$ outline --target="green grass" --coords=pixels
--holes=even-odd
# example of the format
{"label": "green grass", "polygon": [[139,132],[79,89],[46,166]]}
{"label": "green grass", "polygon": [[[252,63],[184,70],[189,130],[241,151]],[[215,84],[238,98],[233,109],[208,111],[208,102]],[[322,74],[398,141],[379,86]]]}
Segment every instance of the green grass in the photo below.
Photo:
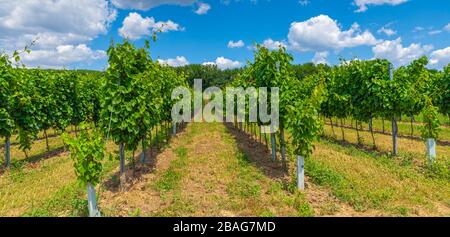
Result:
{"label": "green grass", "polygon": [[179,183],[183,176],[183,169],[187,164],[187,151],[185,147],[180,147],[175,150],[178,158],[172,161],[169,169],[165,171],[157,181],[155,185],[157,190],[163,193],[171,191],[179,187]]}
{"label": "green grass", "polygon": [[246,154],[238,154],[237,158],[238,162],[236,163],[230,163],[228,170],[231,172],[235,171],[239,177],[238,181],[231,183],[229,183],[227,189],[227,193],[232,196],[236,196],[242,198],[259,198],[261,191],[261,187],[257,180],[262,180],[262,174],[256,172],[252,172],[250,163]]}
{"label": "green grass", "polygon": [[[435,215],[440,204],[446,206],[445,210],[450,210],[450,203],[448,199],[450,193],[449,180],[445,178],[431,178],[418,171],[411,162],[402,162],[402,158],[395,158],[385,155],[381,156],[375,153],[363,151],[351,146],[347,147],[323,140],[318,146],[312,159],[307,160],[305,166],[306,173],[317,184],[330,188],[334,196],[348,203],[358,211],[377,210],[384,215]],[[440,213],[439,215],[447,215],[450,213]]]}
{"label": "green grass", "polygon": [[[128,216],[199,216],[212,215],[261,216],[265,217],[278,216],[311,216],[318,215],[307,198],[308,190],[304,193],[296,191],[294,178],[289,184],[265,174],[257,162],[251,150],[249,154],[241,148],[241,143],[234,138],[223,124],[218,123],[208,124],[190,124],[186,132],[180,135],[178,143],[165,145],[163,149],[172,149],[176,156],[170,163],[167,169],[156,173],[155,181],[145,186],[160,192],[163,207],[156,212],[146,213],[142,207],[132,207],[128,212]],[[318,143],[312,158],[306,160],[306,174],[311,178],[312,182],[321,186],[341,201],[348,203],[355,211],[397,216],[432,215],[449,216],[450,208],[450,179],[448,147],[439,146],[437,163],[432,166],[426,165],[421,142],[406,139],[400,140],[401,152],[397,158],[382,153],[390,148],[389,136],[377,135],[377,141],[381,151],[367,151],[350,144],[345,146],[334,140],[323,140]],[[0,216],[87,216],[86,187],[77,183],[73,170],[72,162],[65,152],[55,156],[30,162],[21,157],[14,157],[12,167],[0,176]],[[106,160],[104,164],[104,179],[111,177],[118,165],[117,160]],[[326,213],[331,215],[339,211],[339,206],[335,203],[324,203],[322,208]],[[38,155],[45,151],[45,141],[39,141],[32,153]],[[355,133],[349,129],[345,129],[346,139],[354,143]],[[109,142],[108,151],[117,151],[117,146]],[[367,146],[371,141],[367,132],[363,132]],[[57,136],[52,143],[56,148],[59,144]],[[330,134],[329,125],[325,131]],[[340,136],[340,128],[335,132]],[[161,143],[163,134],[159,134]],[[102,197],[101,190],[97,196]]]}
{"label": "green grass", "polygon": [[[156,189],[168,194],[161,197],[170,205],[150,216],[188,216],[223,215],[244,216],[311,216],[315,213],[303,194],[299,192],[292,193],[285,189],[283,184],[279,181],[266,176],[251,160],[248,154],[241,151],[238,147],[237,141],[230,135],[224,125],[217,123],[212,124],[193,124],[189,126],[187,133],[183,134],[181,149],[176,147],[172,147],[176,152],[178,158],[172,161],[169,168],[160,175],[156,183]],[[179,159],[186,156],[187,160]]]}
{"label": "green grass", "polygon": [[62,188],[56,192],[53,196],[41,204],[36,206],[33,206],[28,210],[21,215],[26,216],[35,217],[58,216],[71,216],[75,217],[80,216],[88,216],[87,201],[84,197],[86,194],[80,184],[72,184]]}

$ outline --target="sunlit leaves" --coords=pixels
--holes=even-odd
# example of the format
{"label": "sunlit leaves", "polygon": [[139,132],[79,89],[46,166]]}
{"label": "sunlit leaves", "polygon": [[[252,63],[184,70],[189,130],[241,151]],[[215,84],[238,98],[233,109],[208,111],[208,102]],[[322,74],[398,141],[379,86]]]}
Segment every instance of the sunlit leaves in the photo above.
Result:
{"label": "sunlit leaves", "polygon": [[82,130],[77,138],[71,138],[66,134],[64,135],[64,139],[68,145],[70,152],[70,156],[74,162],[74,166],[76,174],[78,179],[86,184],[90,183],[95,186],[100,180],[102,173],[102,161],[104,157],[105,153],[105,143],[102,134],[95,129],[90,135],[86,127],[82,126]]}

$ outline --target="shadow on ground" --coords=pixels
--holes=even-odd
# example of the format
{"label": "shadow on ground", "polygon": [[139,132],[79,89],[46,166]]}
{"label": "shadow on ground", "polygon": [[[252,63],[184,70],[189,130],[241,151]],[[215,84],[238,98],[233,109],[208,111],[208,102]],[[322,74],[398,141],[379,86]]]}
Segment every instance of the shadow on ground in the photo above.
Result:
{"label": "shadow on ground", "polygon": [[39,162],[43,161],[44,160],[52,158],[61,154],[65,152],[66,151],[64,146],[58,146],[60,147],[53,148],[48,151],[42,152],[44,153],[37,154],[21,160],[16,160],[12,159],[11,163],[10,168],[6,168],[3,162],[1,165],[0,170],[0,175],[1,175],[8,169],[23,169],[23,167],[35,168],[35,167],[39,166]]}
{"label": "shadow on ground", "polygon": [[[154,173],[160,155],[164,150],[168,148],[170,141],[173,136],[171,134],[172,131],[170,127],[165,133],[161,131],[158,135],[158,143],[156,142],[156,138],[152,137],[151,146],[145,152],[145,163],[141,163],[141,152],[136,152],[132,160],[127,158],[126,159],[127,163],[125,167],[125,171],[123,176],[121,181],[120,179],[120,171],[114,172],[107,180],[102,183],[102,186],[107,190],[113,193],[130,190],[133,186],[142,181],[144,175]],[[187,124],[182,125],[177,127],[177,135],[183,132],[186,128]]]}
{"label": "shadow on ground", "polygon": [[283,165],[279,156],[277,156],[277,160],[274,162],[272,161],[271,152],[265,143],[264,138],[260,139],[259,137],[253,137],[249,134],[245,133],[241,130],[239,128],[235,127],[233,123],[226,123],[225,126],[229,132],[236,141],[237,145],[239,149],[242,153],[246,154],[251,163],[260,170],[268,177],[280,180],[284,183],[288,181],[289,177],[287,171],[283,167]]}

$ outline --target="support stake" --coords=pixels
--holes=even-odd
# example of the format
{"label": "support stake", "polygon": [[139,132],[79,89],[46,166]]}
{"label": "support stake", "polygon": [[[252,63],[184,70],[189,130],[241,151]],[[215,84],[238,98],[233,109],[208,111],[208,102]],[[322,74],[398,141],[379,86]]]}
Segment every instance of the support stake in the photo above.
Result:
{"label": "support stake", "polygon": [[275,132],[274,134],[272,130],[271,133],[272,131],[271,136],[272,152],[272,161],[275,161],[276,159],[276,139]]}
{"label": "support stake", "polygon": [[146,153],[145,155],[146,149],[146,138],[144,135],[144,138],[142,140],[142,148],[141,159],[141,163],[144,164],[146,160]]}
{"label": "support stake", "polygon": [[398,153],[398,149],[397,132],[397,124],[395,116],[394,116],[392,120],[392,133],[393,149],[393,154],[395,157]]}
{"label": "support stake", "polygon": [[125,170],[125,154],[124,143],[120,143],[119,147],[120,151],[120,175],[124,174]]}
{"label": "support stake", "polygon": [[299,155],[297,157],[297,184],[298,190],[303,190],[305,189],[304,176],[304,157]]}
{"label": "support stake", "polygon": [[8,167],[10,166],[10,137],[8,137],[6,138],[5,147],[5,166]]}
{"label": "support stake", "polygon": [[428,138],[426,142],[427,151],[427,155],[430,166],[435,161],[436,157],[436,143],[435,139],[431,138]]}
{"label": "support stake", "polygon": [[92,217],[100,217],[100,213],[97,208],[96,197],[96,192],[94,186],[90,183],[88,183],[87,186],[88,198],[88,202],[89,216]]}

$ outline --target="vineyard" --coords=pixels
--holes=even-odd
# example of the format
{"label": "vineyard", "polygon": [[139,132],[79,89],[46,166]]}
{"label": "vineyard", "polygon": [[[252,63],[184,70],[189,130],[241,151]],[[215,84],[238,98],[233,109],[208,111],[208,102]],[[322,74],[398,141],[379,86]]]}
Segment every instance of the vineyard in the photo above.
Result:
{"label": "vineyard", "polygon": [[[139,48],[126,41],[110,45],[108,52],[108,67],[105,72],[29,69],[19,66],[20,56],[2,55],[0,62],[0,135],[5,142],[1,150],[4,156],[0,170],[0,216],[330,216],[450,216],[450,96],[450,64],[441,71],[427,69],[428,60],[425,56],[395,70],[389,61],[380,59],[343,61],[335,66],[318,65],[313,72],[308,73],[293,65],[293,57],[282,47],[275,51],[257,45],[253,61],[243,68],[229,73],[225,84],[208,81],[208,85],[221,87],[225,91],[234,88],[279,88],[279,130],[274,133],[266,133],[268,122],[260,118],[250,120],[250,96],[262,96],[260,89],[255,90],[253,95],[247,94],[246,109],[235,111],[233,123],[204,123],[177,122],[172,120],[172,107],[182,99],[171,94],[178,87],[191,88],[197,73],[161,64],[150,57],[149,46]],[[192,108],[191,118],[203,113]],[[245,114],[245,122],[237,119],[237,113]],[[211,66],[199,66],[198,70],[211,70]],[[269,109],[275,109],[275,104],[269,104]],[[273,97],[270,90],[266,99]],[[234,106],[239,102],[233,97]]]}

